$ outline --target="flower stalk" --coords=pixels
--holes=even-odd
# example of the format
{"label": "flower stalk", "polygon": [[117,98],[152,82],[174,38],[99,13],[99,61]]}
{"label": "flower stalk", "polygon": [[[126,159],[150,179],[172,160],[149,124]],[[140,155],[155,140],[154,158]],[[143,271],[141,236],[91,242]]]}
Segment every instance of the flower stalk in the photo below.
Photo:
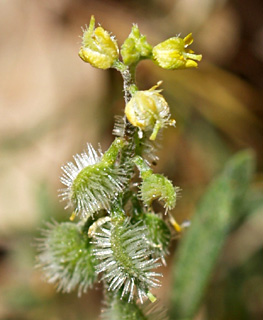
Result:
{"label": "flower stalk", "polygon": [[[120,50],[116,39],[101,26],[95,27],[95,19],[92,15],[88,28],[83,30],[82,45],[78,54],[82,60],[99,69],[115,68],[123,77],[124,100],[125,104],[123,115],[117,117],[113,133],[116,137],[106,152],[97,151],[89,144],[84,152],[73,157],[74,161],[63,166],[61,180],[65,187],[59,191],[62,199],[67,202],[66,208],[71,208],[70,222],[51,225],[44,231],[39,247],[38,265],[43,268],[49,282],[56,284],[58,289],[68,293],[78,287],[79,293],[84,292],[98,281],[103,282],[105,290],[105,300],[108,306],[103,319],[165,319],[165,313],[155,308],[157,299],[151,290],[160,286],[162,274],[154,269],[166,264],[165,258],[169,252],[169,246],[175,232],[180,232],[183,228],[179,226],[169,211],[175,208],[179,188],[174,186],[172,181],[160,174],[154,173],[147,159],[157,160],[155,141],[167,126],[175,126],[175,120],[171,119],[170,108],[159,88],[161,81],[148,90],[139,90],[136,83],[136,67],[141,60],[148,59],[165,69],[178,69],[196,67],[202,56],[194,54],[188,47],[193,41],[191,33],[183,39],[178,37],[169,39],[153,47],[140,32],[138,25],[133,25],[131,32],[122,45]],[[154,200],[160,201],[164,208],[162,212],[156,212],[153,204]],[[129,312],[133,312],[134,317],[129,317]]]}

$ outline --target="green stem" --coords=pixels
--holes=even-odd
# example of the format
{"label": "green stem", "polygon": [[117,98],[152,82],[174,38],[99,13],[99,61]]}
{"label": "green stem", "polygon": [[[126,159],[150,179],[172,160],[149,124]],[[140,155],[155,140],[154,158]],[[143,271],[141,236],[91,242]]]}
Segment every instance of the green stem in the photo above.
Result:
{"label": "green stem", "polygon": [[151,175],[152,175],[153,171],[150,168],[145,162],[141,156],[137,156],[133,158],[133,162],[135,163],[138,168],[140,172],[141,178],[144,179]]}
{"label": "green stem", "polygon": [[[121,151],[120,164],[125,164],[126,174],[131,178],[128,180],[131,180],[133,173],[134,164],[131,159],[139,152],[141,155],[140,149],[140,145],[141,141],[138,138],[137,130],[139,130],[127,121],[125,116],[125,134],[124,138],[127,140],[127,145],[123,147]],[[119,60],[115,62],[114,68],[120,72],[122,76],[123,80],[124,98],[126,104],[129,102],[133,95],[138,89],[136,85],[136,71],[137,63],[128,66]],[[117,201],[118,202],[122,202],[125,192],[122,193]],[[130,181],[129,181],[127,185],[127,192],[130,187]]]}
{"label": "green stem", "polygon": [[107,163],[108,166],[113,165],[116,160],[116,158],[120,150],[124,147],[125,141],[124,139],[120,138],[116,138],[113,142],[109,148],[105,153],[102,158],[102,162],[105,164]]}

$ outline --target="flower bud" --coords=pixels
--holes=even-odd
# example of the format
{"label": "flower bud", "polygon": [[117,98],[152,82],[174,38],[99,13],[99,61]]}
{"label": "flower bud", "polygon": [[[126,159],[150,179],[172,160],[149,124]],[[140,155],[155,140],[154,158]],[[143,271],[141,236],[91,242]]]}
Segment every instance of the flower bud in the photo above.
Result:
{"label": "flower bud", "polygon": [[197,67],[198,65],[196,61],[201,61],[202,55],[195,55],[193,50],[187,49],[188,46],[192,44],[193,40],[192,33],[190,33],[183,39],[179,37],[174,37],[170,38],[163,42],[157,45],[153,49],[153,60],[161,67],[165,69],[182,69],[186,68]]}
{"label": "flower bud", "polygon": [[149,58],[151,56],[152,50],[152,46],[147,43],[146,38],[145,36],[141,35],[139,29],[137,25],[133,25],[132,30],[128,37],[124,42],[121,48],[121,53],[123,60],[124,64],[129,65],[136,63],[141,59]]}
{"label": "flower bud", "polygon": [[152,130],[152,133],[149,140],[155,140],[157,134],[160,129],[165,127],[168,125],[175,125],[175,121],[170,119],[170,110],[168,104],[162,95],[160,94],[161,90],[154,90],[162,83],[158,81],[158,84],[150,89],[143,91],[136,91],[132,98],[127,104],[125,108],[125,113],[127,118],[131,124],[135,126],[144,131]]}
{"label": "flower bud", "polygon": [[82,45],[79,54],[80,58],[84,61],[90,63],[94,67],[102,69],[107,69],[113,66],[114,62],[118,59],[119,51],[117,43],[115,39],[111,36],[109,32],[105,30],[101,27],[98,27],[94,29],[95,25],[95,19],[92,15],[90,22],[89,27],[84,31],[82,39]]}

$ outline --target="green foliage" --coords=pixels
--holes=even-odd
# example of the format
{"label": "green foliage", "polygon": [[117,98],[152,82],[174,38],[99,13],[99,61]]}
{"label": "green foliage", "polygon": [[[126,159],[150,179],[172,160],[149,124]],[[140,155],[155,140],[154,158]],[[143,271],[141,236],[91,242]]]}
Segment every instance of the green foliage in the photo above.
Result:
{"label": "green foliage", "polygon": [[238,154],[231,159],[226,165],[221,175],[216,179],[212,183],[205,194],[193,218],[190,228],[181,243],[174,266],[173,273],[174,279],[171,300],[171,315],[172,319],[192,319],[199,307],[212,271],[225,240],[228,232],[237,217],[238,212],[236,203],[241,202],[247,190],[252,177],[254,164],[254,158],[252,152],[246,151]]}

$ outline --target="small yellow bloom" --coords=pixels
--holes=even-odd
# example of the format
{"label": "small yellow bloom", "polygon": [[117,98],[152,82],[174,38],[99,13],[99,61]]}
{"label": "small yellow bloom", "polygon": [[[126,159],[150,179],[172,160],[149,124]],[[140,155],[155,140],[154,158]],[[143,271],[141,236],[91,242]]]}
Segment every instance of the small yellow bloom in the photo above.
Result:
{"label": "small yellow bloom", "polygon": [[137,127],[141,130],[146,131],[152,130],[152,133],[149,140],[155,140],[157,134],[160,129],[168,125],[174,125],[175,121],[170,119],[170,110],[168,104],[162,95],[160,94],[161,90],[155,90],[161,83],[159,81],[157,85],[148,90],[142,91],[136,91],[132,98],[127,104],[125,108],[125,113],[127,118],[131,124]]}
{"label": "small yellow bloom", "polygon": [[186,68],[197,67],[198,65],[197,61],[201,61],[202,55],[193,54],[195,52],[189,49],[188,50],[188,46],[192,44],[193,40],[192,33],[190,33],[183,39],[179,37],[174,37],[170,38],[159,44],[154,47],[152,52],[154,61],[161,67],[165,69],[182,69]]}
{"label": "small yellow bloom", "polygon": [[95,25],[95,19],[92,15],[90,22],[89,27],[84,31],[82,39],[82,46],[79,52],[79,55],[82,60],[89,63],[94,67],[102,69],[107,69],[113,66],[114,62],[118,59],[119,51],[117,43],[115,39],[111,36],[109,32],[105,30],[101,27],[98,27],[94,29]]}

